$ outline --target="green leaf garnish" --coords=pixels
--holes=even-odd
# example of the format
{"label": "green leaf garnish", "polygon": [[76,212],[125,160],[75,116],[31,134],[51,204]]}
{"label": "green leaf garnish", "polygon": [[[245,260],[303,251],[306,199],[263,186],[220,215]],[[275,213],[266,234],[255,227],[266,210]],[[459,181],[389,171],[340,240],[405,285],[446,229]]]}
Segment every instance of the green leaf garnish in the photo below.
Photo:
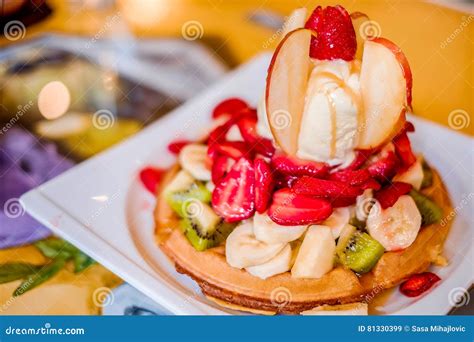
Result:
{"label": "green leaf garnish", "polygon": [[24,280],[14,292],[13,295],[14,297],[19,296],[36,287],[48,280],[58,273],[65,266],[66,262],[65,258],[58,257],[48,264],[45,265],[36,272]]}
{"label": "green leaf garnish", "polygon": [[0,284],[6,283],[27,277],[37,272],[41,268],[41,264],[40,266],[28,263],[23,263],[19,262],[15,263],[7,263],[0,265]]}

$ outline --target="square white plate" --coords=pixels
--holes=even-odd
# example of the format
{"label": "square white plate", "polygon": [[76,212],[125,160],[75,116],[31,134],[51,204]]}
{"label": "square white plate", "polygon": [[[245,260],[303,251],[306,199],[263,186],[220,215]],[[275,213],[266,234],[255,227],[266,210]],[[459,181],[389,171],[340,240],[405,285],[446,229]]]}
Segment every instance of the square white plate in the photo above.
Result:
{"label": "square white plate", "polygon": [[[88,160],[50,181],[22,196],[21,201],[31,215],[58,234],[74,244],[174,314],[223,314],[236,312],[224,310],[210,302],[201,294],[196,284],[188,278],[177,273],[171,264],[152,241],[153,225],[152,212],[155,199],[143,189],[137,179],[137,172],[146,165],[169,166],[176,160],[167,151],[168,142],[178,139],[198,139],[211,123],[210,114],[214,106],[220,101],[228,97],[239,96],[255,106],[262,95],[270,54],[263,54],[227,75],[222,81],[126,141]],[[410,116],[417,129],[411,139],[415,150],[423,153],[429,162],[437,168],[447,185],[457,213],[453,227],[445,246],[445,254],[450,262],[447,267],[434,270],[443,280],[432,290],[419,298],[406,298],[394,292],[380,310],[384,314],[447,314],[460,294],[473,283],[472,230],[473,226],[472,209],[473,184],[472,180],[473,152],[473,139],[422,119]]]}

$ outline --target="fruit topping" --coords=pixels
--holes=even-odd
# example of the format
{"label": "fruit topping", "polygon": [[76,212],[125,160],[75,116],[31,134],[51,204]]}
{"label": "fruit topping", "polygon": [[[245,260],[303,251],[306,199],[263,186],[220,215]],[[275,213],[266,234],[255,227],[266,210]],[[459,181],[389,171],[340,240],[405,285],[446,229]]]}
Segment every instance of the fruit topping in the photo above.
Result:
{"label": "fruit topping", "polygon": [[317,59],[324,60],[342,59],[348,61],[353,60],[357,49],[357,43],[354,29],[351,18],[345,9],[341,6],[329,6],[325,8],[317,6],[305,24],[305,28],[315,31],[317,34],[311,38],[310,56]]}
{"label": "fruit topping", "polygon": [[412,185],[414,189],[419,190],[422,184],[424,176],[424,173],[421,159],[417,160],[410,166],[405,170],[400,170],[397,174],[393,179],[393,181],[408,183]]}
{"label": "fruit topping", "polygon": [[298,29],[291,32],[285,36],[277,48],[270,63],[266,84],[265,103],[266,113],[271,132],[277,144],[287,153],[291,155],[296,155],[300,125],[305,101],[305,97],[308,81],[308,76],[310,72],[311,62],[309,55],[309,50],[311,35],[311,31],[304,29]]}
{"label": "fruit topping", "polygon": [[291,247],[288,243],[278,254],[268,261],[264,263],[254,266],[247,267],[246,271],[254,276],[262,279],[266,279],[277,274],[280,274],[288,271],[291,269],[292,259],[292,251]]}
{"label": "fruit topping", "polygon": [[421,187],[422,188],[430,187],[433,183],[433,172],[429,165],[423,160],[422,162],[423,178],[420,189]]}
{"label": "fruit topping", "polygon": [[316,177],[322,177],[326,176],[329,170],[329,166],[324,163],[305,160],[299,159],[295,157],[291,157],[287,155],[281,154],[275,154],[271,161],[272,166],[279,172],[286,175],[293,176],[304,176],[304,175]]}
{"label": "fruit topping", "polygon": [[160,169],[152,167],[147,167],[143,169],[140,172],[139,176],[142,183],[148,191],[155,195],[157,187],[161,180],[164,173],[164,171]]}
{"label": "fruit topping", "polygon": [[257,122],[257,118],[246,116],[239,120],[237,124],[241,134],[243,138],[247,143],[251,145],[251,149],[267,157],[272,157],[275,151],[275,149],[271,141],[271,140],[261,137],[257,133],[257,128],[256,130]]}
{"label": "fruit topping", "polygon": [[330,202],[326,200],[318,198],[314,198],[296,193],[289,189],[282,189],[277,191],[273,195],[273,201],[268,210],[268,214],[273,221],[281,225],[290,226],[316,223],[321,222],[328,218],[332,212],[332,207]]}
{"label": "fruit topping", "polygon": [[321,278],[323,275],[332,270],[334,264],[335,250],[335,242],[330,228],[325,226],[313,225],[308,228],[303,241],[300,247],[293,266],[291,272],[292,277],[297,278]]}
{"label": "fruit topping", "polygon": [[181,150],[178,159],[181,167],[192,175],[196,179],[204,181],[209,181],[211,178],[211,172],[209,164],[209,159],[207,153],[207,146],[200,144],[193,144],[195,143],[184,146]]}
{"label": "fruit topping", "polygon": [[222,155],[229,157],[235,160],[239,159],[244,156],[251,157],[250,152],[247,147],[246,143],[239,141],[223,141],[216,144],[215,148],[215,152]]}
{"label": "fruit topping", "polygon": [[211,194],[203,182],[196,181],[191,184],[185,188],[180,189],[176,190],[172,190],[166,193],[166,197],[167,201],[170,206],[179,216],[184,218],[188,216],[187,214],[192,212],[199,211],[203,204],[210,202],[211,198]]}
{"label": "fruit topping", "polygon": [[396,172],[398,167],[399,161],[396,155],[393,151],[388,151],[385,156],[383,156],[368,167],[368,170],[372,177],[379,181],[383,183],[388,181],[394,176]]}
{"label": "fruit topping", "polygon": [[427,197],[419,192],[415,190],[411,190],[409,194],[414,200],[422,218],[422,222],[421,225],[424,226],[440,222],[442,218],[443,214],[443,210],[437,204]]}
{"label": "fruit topping", "polygon": [[384,253],[384,247],[369,235],[356,230],[356,228],[350,225],[346,225],[342,231],[337,244],[336,252],[339,262],[346,267],[356,272],[361,274],[369,272],[375,265]]}
{"label": "fruit topping", "polygon": [[405,117],[406,107],[410,106],[411,96],[411,72],[407,61],[400,49],[393,43],[383,38],[376,38],[365,41],[360,76],[360,90],[364,112],[362,116],[361,128],[358,145],[359,149],[370,149],[378,147],[388,142],[403,129],[406,121]]}
{"label": "fruit topping", "polygon": [[212,162],[211,177],[212,181],[215,185],[220,183],[221,179],[224,177],[227,172],[228,168],[228,159],[226,156],[222,156],[216,155]]}
{"label": "fruit topping", "polygon": [[297,180],[292,189],[293,189],[295,193],[300,194],[311,196],[336,198],[343,197],[354,197],[354,201],[357,196],[362,194],[362,190],[358,187],[354,187],[342,182],[315,178],[306,176],[304,176]]}
{"label": "fruit topping", "polygon": [[292,227],[284,226],[280,225],[276,223],[265,213],[262,214],[256,213],[253,219],[254,233],[256,237],[259,241],[265,242],[269,244],[282,243],[287,243],[296,240],[302,236],[306,230],[307,226],[306,225],[290,226]]}
{"label": "fruit topping", "polygon": [[214,189],[212,196],[212,204],[215,211],[228,222],[234,222],[249,218],[254,213],[255,207],[254,201],[255,199],[255,174],[253,162],[244,157],[238,160],[227,174]]}
{"label": "fruit topping", "polygon": [[368,170],[364,169],[359,170],[343,170],[332,173],[329,175],[329,179],[335,181],[343,182],[349,185],[355,186],[360,185],[366,183],[371,179],[371,175]]}
{"label": "fruit topping", "polygon": [[435,274],[430,272],[424,272],[419,274],[415,274],[409,277],[406,281],[401,284],[399,289],[402,294],[409,297],[416,297],[420,295],[430,289],[436,283],[442,279]]}
{"label": "fruit topping", "polygon": [[224,115],[228,115],[232,116],[236,115],[249,108],[248,104],[244,101],[242,99],[236,98],[230,98],[223,101],[216,106],[211,116],[215,119],[220,117]]}
{"label": "fruit topping", "polygon": [[192,143],[191,142],[187,140],[178,140],[171,142],[168,146],[168,150],[172,153],[176,155],[179,155],[180,151],[187,145]]}
{"label": "fruit topping", "polygon": [[265,212],[268,207],[275,184],[274,179],[271,168],[267,162],[261,158],[257,158],[254,160],[255,178],[255,208],[257,212],[261,213]]}
{"label": "fruit topping", "polygon": [[408,193],[412,190],[412,185],[407,183],[399,182],[394,182],[389,185],[376,192],[374,196],[379,203],[383,210],[394,205],[397,201],[399,197]]}
{"label": "fruit topping", "polygon": [[355,152],[357,153],[355,158],[349,166],[344,169],[345,170],[356,170],[360,168],[366,162],[369,157],[373,152],[372,150],[359,150]]}
{"label": "fruit topping", "polygon": [[412,165],[416,162],[417,158],[412,151],[410,142],[406,132],[403,132],[393,139],[393,143],[395,147],[395,150],[401,162],[401,169],[406,170]]}
{"label": "fruit topping", "polygon": [[421,226],[421,215],[413,199],[407,195],[400,196],[395,204],[387,209],[382,209],[379,203],[375,202],[371,208],[366,221],[366,228],[370,235],[380,243],[388,251],[396,251],[404,249],[410,246],[415,240]]}

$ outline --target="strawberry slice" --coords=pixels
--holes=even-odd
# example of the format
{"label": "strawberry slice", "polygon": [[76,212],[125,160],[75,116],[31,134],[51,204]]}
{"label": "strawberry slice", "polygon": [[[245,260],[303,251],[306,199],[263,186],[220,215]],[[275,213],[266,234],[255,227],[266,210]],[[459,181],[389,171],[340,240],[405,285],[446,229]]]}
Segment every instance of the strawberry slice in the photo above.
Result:
{"label": "strawberry slice", "polygon": [[342,182],[315,178],[306,176],[304,176],[298,179],[292,188],[296,194],[301,194],[311,196],[336,198],[341,197],[355,197],[361,194],[363,192],[360,188],[349,185]]}
{"label": "strawberry slice", "polygon": [[271,141],[271,140],[261,137],[257,133],[256,127],[257,125],[257,118],[247,115],[246,115],[240,119],[237,124],[241,134],[244,140],[249,143],[256,152],[261,154],[267,157],[272,157],[275,151],[275,149]]}
{"label": "strawberry slice", "polygon": [[269,217],[275,222],[281,225],[290,226],[317,223],[323,221],[331,215],[332,211],[332,207],[330,202],[326,200],[318,198],[314,198],[298,194],[289,189],[282,189],[277,191],[273,195],[273,200],[268,211]]}
{"label": "strawberry slice", "polygon": [[329,170],[329,166],[327,164],[323,163],[299,159],[295,157],[291,157],[283,154],[277,154],[273,156],[271,162],[272,166],[278,171],[283,174],[293,176],[305,176],[303,175],[318,177],[322,177],[326,176]]}
{"label": "strawberry slice", "polygon": [[329,180],[332,180],[341,182],[346,183],[353,186],[360,185],[367,182],[371,179],[371,175],[367,169],[363,169],[359,170],[343,170],[332,173],[329,176]]}
{"label": "strawberry slice", "polygon": [[401,171],[408,169],[412,164],[416,162],[416,157],[412,151],[410,141],[407,135],[406,131],[397,136],[397,137],[393,139],[393,143],[395,147],[395,151],[401,162]]}
{"label": "strawberry slice", "polygon": [[265,212],[269,204],[274,187],[275,183],[272,171],[268,163],[264,159],[260,158],[256,158],[254,161],[255,175],[255,207],[257,212],[261,213]]}
{"label": "strawberry slice", "polygon": [[397,171],[397,169],[399,164],[399,160],[396,155],[393,151],[389,151],[386,155],[382,157],[367,168],[372,177],[381,182],[385,182],[393,177]]}
{"label": "strawberry slice", "polygon": [[371,189],[375,190],[376,191],[380,190],[381,186],[377,181],[372,178],[362,184],[359,185],[359,186],[362,190]]}
{"label": "strawberry slice", "polygon": [[356,152],[356,156],[352,163],[347,167],[342,170],[356,170],[360,168],[367,160],[369,157],[373,152],[372,150],[359,150]]}
{"label": "strawberry slice", "polygon": [[216,186],[212,195],[212,206],[216,213],[222,217],[228,222],[237,222],[248,218],[253,215],[255,208],[254,200],[255,196],[255,173],[252,161],[246,158],[240,158],[233,166],[227,175]]}
{"label": "strawberry slice", "polygon": [[211,173],[211,177],[212,181],[215,185],[219,184],[221,180],[225,175],[227,171],[228,167],[228,159],[226,156],[216,155],[212,162]]}
{"label": "strawberry slice", "polygon": [[311,37],[310,56],[313,58],[324,60],[342,59],[348,61],[354,60],[357,48],[357,43],[354,28],[349,14],[343,7],[338,5],[333,7],[329,6],[323,9],[321,6],[316,7],[306,23],[305,28],[315,31],[318,35]]}
{"label": "strawberry slice", "polygon": [[238,98],[230,98],[221,102],[217,105],[213,111],[212,116],[213,118],[217,118],[222,116],[225,115],[229,115],[233,116],[240,113],[240,112],[249,108],[248,104],[243,100]]}
{"label": "strawberry slice", "polygon": [[142,169],[139,174],[140,179],[145,188],[153,194],[155,195],[156,193],[157,187],[161,180],[165,172],[164,170],[152,167],[147,167],[143,169]]}
{"label": "strawberry slice", "polygon": [[346,207],[353,205],[356,203],[356,197],[339,197],[337,198],[331,199],[331,203],[333,207],[333,208]]}
{"label": "strawberry slice", "polygon": [[284,188],[291,188],[294,184],[299,178],[299,177],[282,174],[277,173],[276,179],[276,183],[275,188],[279,189]]}
{"label": "strawberry slice", "polygon": [[168,146],[168,150],[172,153],[176,155],[178,155],[184,146],[185,146],[191,143],[191,141],[185,140],[178,140],[171,142]]}
{"label": "strawberry slice", "polygon": [[229,157],[235,160],[239,159],[244,156],[249,157],[253,157],[251,156],[252,152],[248,150],[247,144],[241,141],[223,141],[215,144],[214,152]]}
{"label": "strawberry slice", "polygon": [[387,186],[376,192],[375,191],[374,197],[380,204],[383,209],[393,206],[397,201],[399,197],[406,194],[411,191],[412,185],[407,183],[401,182],[394,182],[388,186]]}
{"label": "strawberry slice", "polygon": [[416,297],[420,295],[428,290],[435,284],[441,280],[441,278],[435,274],[430,272],[424,272],[419,274],[415,274],[409,277],[406,281],[401,284],[399,288],[400,292],[406,296],[411,297]]}

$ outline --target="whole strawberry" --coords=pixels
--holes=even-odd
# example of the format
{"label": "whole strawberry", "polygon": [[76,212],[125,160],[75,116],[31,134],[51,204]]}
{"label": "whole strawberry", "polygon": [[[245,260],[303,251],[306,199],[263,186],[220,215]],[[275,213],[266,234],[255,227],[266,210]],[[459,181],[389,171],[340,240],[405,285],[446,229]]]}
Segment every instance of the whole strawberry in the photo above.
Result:
{"label": "whole strawberry", "polygon": [[310,56],[317,59],[324,60],[342,59],[348,61],[353,60],[357,49],[357,43],[354,29],[351,18],[347,11],[341,6],[338,5],[333,7],[329,6],[323,9],[320,5],[315,9],[305,24],[305,28],[315,31],[316,35],[311,38]]}

